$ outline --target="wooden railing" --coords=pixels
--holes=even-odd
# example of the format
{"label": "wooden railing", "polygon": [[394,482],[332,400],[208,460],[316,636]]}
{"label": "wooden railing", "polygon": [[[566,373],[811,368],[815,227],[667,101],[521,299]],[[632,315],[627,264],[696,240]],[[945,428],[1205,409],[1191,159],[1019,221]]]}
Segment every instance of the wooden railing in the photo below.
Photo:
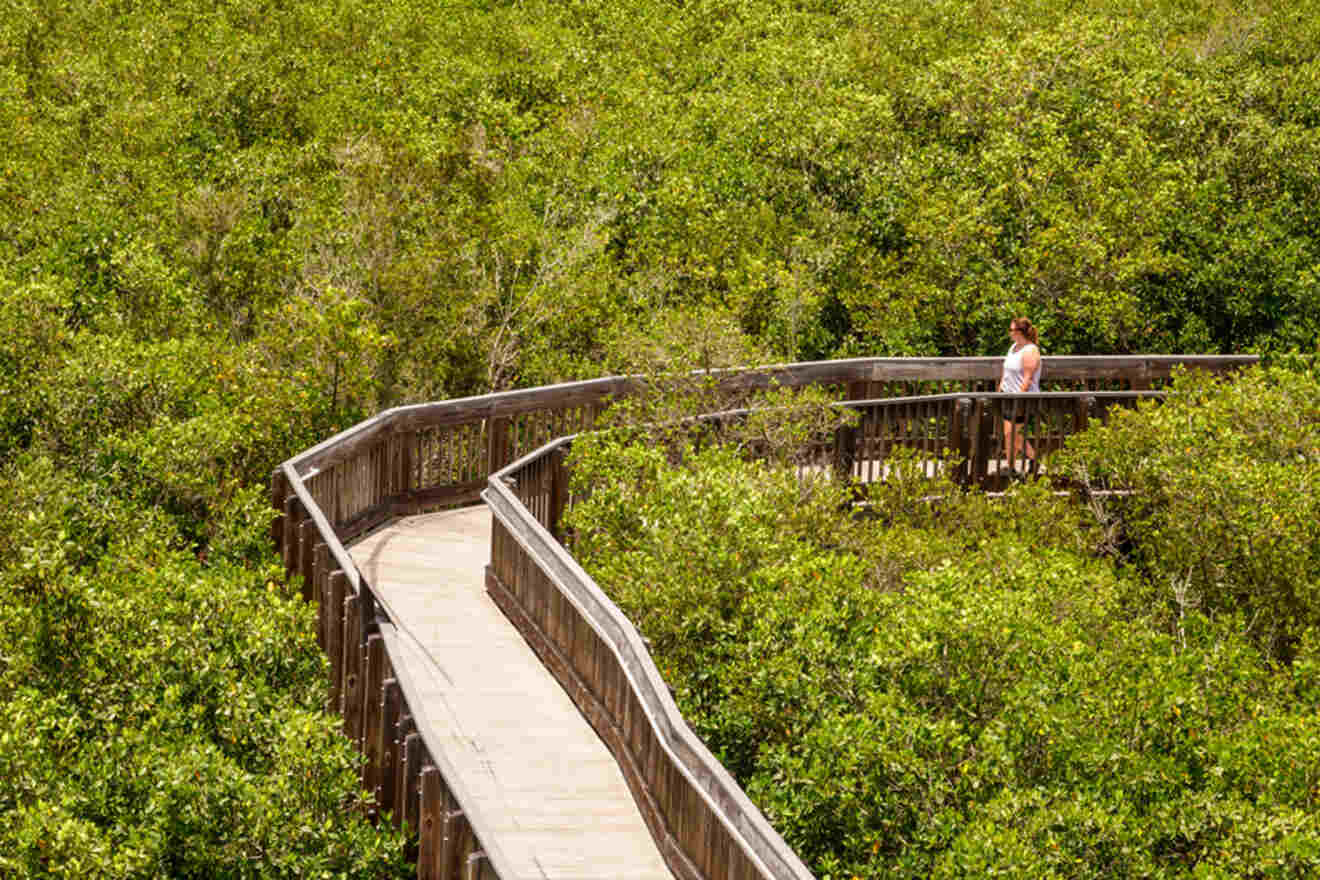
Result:
{"label": "wooden railing", "polygon": [[[536,528],[511,530],[515,512],[501,487],[489,485],[486,478],[553,439],[586,428],[613,398],[637,390],[643,384],[623,376],[390,409],[283,463],[272,475],[273,536],[289,576],[301,575],[304,598],[318,601],[318,639],[330,658],[329,708],[342,713],[345,731],[364,752],[363,782],[380,812],[419,831],[419,877],[453,878],[510,877],[507,860],[486,830],[490,826],[446,767],[445,755],[427,745],[438,741],[412,711],[418,690],[391,660],[407,632],[356,567],[343,544],[394,517],[474,502],[485,488],[497,516],[496,545],[509,551],[521,539],[530,543],[525,565],[553,573],[572,563],[534,532],[555,530],[567,489],[557,483],[517,503]],[[678,751],[698,788],[690,789],[678,764],[666,771],[671,784],[652,774],[652,817],[662,817],[668,836],[658,835],[674,869],[684,876],[809,876],[782,843],[757,844],[764,823],[723,769],[703,751],[686,752]],[[936,392],[975,392],[995,383],[999,358],[956,359],[863,359],[775,366],[755,371],[712,374],[725,391],[814,384],[832,388],[842,401]],[[1161,385],[1179,364],[1222,372],[1254,362],[1255,358],[1142,356],[1115,358],[1045,358],[1046,387],[1142,389]],[[600,693],[645,762],[665,751],[643,746],[686,730],[685,725],[647,714],[629,715],[642,704],[602,680]],[[865,419],[854,442],[853,469],[871,461],[890,435],[867,432]],[[914,409],[912,417],[891,422],[909,432],[904,442],[935,442],[936,434]],[[699,802],[738,808],[716,823],[708,812],[684,812]],[[491,573],[509,572],[510,556],[493,557]],[[687,873],[718,865],[754,873]],[[579,705],[590,720],[597,710],[583,692]],[[609,643],[631,632],[620,623]],[[712,796],[704,785],[710,779],[721,783]],[[622,666],[642,664],[640,653]],[[638,725],[660,725],[648,735]],[[1048,412],[1039,423],[1054,425]]]}
{"label": "wooden railing", "polygon": [[[943,470],[959,485],[976,485],[986,489],[1001,489],[1012,475],[1038,472],[1041,459],[1062,447],[1065,438],[1086,429],[1093,420],[1107,421],[1113,408],[1133,408],[1139,400],[1164,397],[1159,391],[1115,391],[1107,392],[1047,392],[1035,394],[952,394],[870,401],[851,401],[842,405],[858,414],[857,425],[838,429],[831,448],[833,469],[843,478],[861,484],[883,479],[892,450],[904,447],[918,452],[930,475]],[[1008,444],[1004,435],[1007,424],[1024,442]],[[1028,458],[1025,450],[1032,450],[1034,457]]]}

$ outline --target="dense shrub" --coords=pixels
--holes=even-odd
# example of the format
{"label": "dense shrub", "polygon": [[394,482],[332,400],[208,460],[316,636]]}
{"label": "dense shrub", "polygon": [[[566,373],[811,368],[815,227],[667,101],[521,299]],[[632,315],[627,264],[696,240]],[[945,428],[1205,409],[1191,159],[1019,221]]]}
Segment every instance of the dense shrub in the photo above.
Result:
{"label": "dense shrub", "polygon": [[29,456],[10,465],[0,480],[0,498],[6,514],[0,551],[0,694],[0,816],[0,874],[17,877],[83,874],[127,878],[167,876],[245,877],[405,875],[402,839],[367,824],[358,787],[357,756],[322,709],[325,675],[322,659],[310,636],[309,608],[283,586],[280,569],[268,561],[268,512],[248,498],[248,516],[232,509],[207,561],[200,562],[169,517],[92,481],[73,483],[44,459]]}
{"label": "dense shrub", "polygon": [[1076,440],[1058,467],[1097,487],[1113,486],[1136,491],[1130,499],[1093,501],[1095,518],[1132,545],[1126,552],[1152,589],[1147,601],[1168,616],[1170,630],[1177,630],[1180,618],[1195,608],[1210,616],[1240,615],[1247,634],[1281,662],[1291,660],[1305,631],[1320,624],[1320,536],[1315,527],[1320,509],[1320,379],[1312,372],[1274,368],[1250,371],[1229,381],[1198,374],[1183,375],[1174,384],[1174,394],[1163,406],[1145,405]]}

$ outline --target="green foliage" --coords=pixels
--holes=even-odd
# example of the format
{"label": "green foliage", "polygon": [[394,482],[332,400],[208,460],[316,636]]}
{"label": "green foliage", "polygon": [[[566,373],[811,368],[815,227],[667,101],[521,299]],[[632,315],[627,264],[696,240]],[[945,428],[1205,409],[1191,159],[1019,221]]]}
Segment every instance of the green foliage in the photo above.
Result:
{"label": "green foliage", "polygon": [[[657,393],[617,416],[632,431],[710,409],[712,383],[684,372],[843,354],[997,354],[1005,314],[1031,314],[1049,352],[1313,350],[1320,330],[1319,13],[1312,0],[1278,4],[1109,0],[1100,4],[734,0],[490,4],[292,0],[11,2],[0,22],[0,333],[0,619],[0,751],[7,771],[0,806],[0,874],[390,875],[398,839],[345,818],[303,826],[330,799],[354,798],[341,751],[311,720],[309,638],[286,608],[267,609],[264,483],[273,465],[380,407],[626,370],[652,375]],[[1020,489],[1014,533],[1066,553],[1130,553],[1140,575],[1122,580],[1121,609],[1146,609],[1180,651],[1201,614],[1288,659],[1297,700],[1316,700],[1316,627],[1311,610],[1310,458],[1248,460],[1203,438],[1155,456],[1179,499],[1099,511],[1093,522]],[[757,470],[792,527],[722,494],[693,510],[746,517],[757,538],[802,560],[721,601],[740,608],[810,574],[862,596],[909,594],[909,574],[977,548],[995,514],[975,497],[931,511],[914,480],[870,497],[884,533],[821,523],[843,499],[828,479],[801,486]],[[970,866],[1048,850],[1055,794],[1000,800],[961,844]],[[838,425],[816,399],[782,395],[778,417],[754,418],[726,434],[743,450],[792,460],[806,438],[825,439]],[[1291,859],[1305,827],[1228,801],[1172,807],[1168,817],[1210,838],[1228,826]],[[154,626],[192,670],[222,669],[248,654],[289,674],[266,695],[245,665],[229,705],[252,709],[220,725],[211,672],[179,672],[168,655],[132,660]],[[710,709],[731,764],[752,767],[777,724],[746,701],[743,717]],[[308,731],[315,785],[297,784],[270,755],[288,731]],[[1129,840],[1093,798],[1066,807],[1099,840]],[[123,695],[98,699],[83,681],[103,666],[124,677]],[[658,480],[670,463],[620,452],[619,472]],[[832,612],[798,597],[829,655]],[[735,680],[713,671],[693,694],[738,696]],[[232,611],[201,615],[185,640],[181,619],[220,596]],[[713,573],[743,569],[694,544],[691,550]],[[686,430],[667,438],[669,455],[697,454]],[[236,760],[221,728],[266,757]],[[822,699],[777,676],[787,702]],[[930,871],[953,868],[914,845],[912,859]],[[750,466],[735,457],[707,462],[732,478]],[[703,619],[693,596],[691,633],[727,626]],[[132,708],[132,688],[154,698],[156,709]],[[1163,563],[1150,550],[1157,536],[1174,548]],[[730,662],[752,662],[729,634]],[[1173,469],[1211,461],[1203,476]]]}
{"label": "green foliage", "polygon": [[1092,484],[1136,490],[1136,495],[1121,501],[1095,501],[1095,515],[1133,544],[1130,554],[1153,588],[1148,601],[1166,612],[1170,627],[1181,628],[1181,619],[1192,609],[1211,615],[1241,615],[1247,633],[1280,661],[1290,660],[1303,633],[1320,622],[1320,548],[1314,524],[1320,513],[1320,382],[1313,373],[1255,368],[1229,382],[1191,373],[1178,378],[1166,405],[1117,414],[1109,423],[1075,442],[1058,468]]}
{"label": "green foliage", "polygon": [[107,877],[192,876],[240,877],[406,875],[403,842],[398,835],[373,829],[360,811],[356,755],[323,711],[324,664],[310,636],[309,608],[278,584],[280,569],[268,561],[268,515],[252,490],[237,494],[205,564],[186,549],[171,519],[91,480],[74,486],[46,459],[28,458],[11,465],[0,484],[7,516],[0,552],[0,644],[0,691],[5,697],[0,723],[0,815],[0,873],[15,877],[88,872]]}
{"label": "green foliage", "polygon": [[[1143,491],[1136,499],[1089,508],[1036,482],[994,499],[915,476],[872,489],[866,506],[846,515],[852,497],[839,485],[745,457],[736,446],[709,446],[677,458],[614,433],[580,438],[572,454],[576,504],[570,513],[574,553],[641,629],[687,720],[820,877],[921,877],[1306,876],[1320,869],[1320,734],[1314,614],[1318,608],[1309,479],[1316,386],[1307,374],[1275,370],[1251,372],[1234,384],[1184,376],[1164,408],[1143,408],[1077,439],[1064,462]],[[1173,596],[1166,576],[1194,557],[1221,582]],[[1289,666],[1270,656],[1286,643]]]}

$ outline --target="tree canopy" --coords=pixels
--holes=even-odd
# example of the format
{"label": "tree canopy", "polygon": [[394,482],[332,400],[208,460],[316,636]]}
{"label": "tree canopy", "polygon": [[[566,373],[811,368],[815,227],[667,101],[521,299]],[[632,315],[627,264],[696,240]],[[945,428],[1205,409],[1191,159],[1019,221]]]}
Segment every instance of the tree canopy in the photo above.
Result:
{"label": "tree canopy", "polygon": [[[439,3],[432,0],[8,0],[0,19],[0,653],[0,874],[19,876],[391,876],[402,870],[403,840],[360,819],[351,757],[319,711],[320,668],[306,615],[278,578],[269,556],[264,485],[273,465],[381,407],[652,366],[870,355],[998,353],[1009,314],[1029,314],[1048,353],[1314,349],[1320,313],[1320,87],[1320,11],[1314,2],[833,0],[597,0]],[[1289,624],[1296,607],[1276,572],[1267,620],[1296,667],[1309,642]],[[1183,522],[1161,508],[1130,513],[1133,541]],[[1235,557],[1186,557],[1197,572],[1233,567]]]}

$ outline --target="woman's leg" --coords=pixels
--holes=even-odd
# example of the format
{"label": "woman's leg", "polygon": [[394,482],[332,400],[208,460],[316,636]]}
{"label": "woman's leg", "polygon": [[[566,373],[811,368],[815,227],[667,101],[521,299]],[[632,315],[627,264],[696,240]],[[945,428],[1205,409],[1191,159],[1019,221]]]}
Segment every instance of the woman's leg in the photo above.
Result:
{"label": "woman's leg", "polygon": [[1004,457],[1007,469],[1014,469],[1014,455],[1017,443],[1017,425],[1010,419],[1003,420],[1003,433]]}
{"label": "woman's leg", "polygon": [[[1026,471],[1028,467],[1027,462],[1035,460],[1035,449],[1026,436],[1026,425],[1006,418],[1003,424],[1004,452],[1008,467],[1012,469],[1018,469],[1018,461],[1021,460],[1021,470]],[[1025,456],[1022,454],[1025,446]]]}

